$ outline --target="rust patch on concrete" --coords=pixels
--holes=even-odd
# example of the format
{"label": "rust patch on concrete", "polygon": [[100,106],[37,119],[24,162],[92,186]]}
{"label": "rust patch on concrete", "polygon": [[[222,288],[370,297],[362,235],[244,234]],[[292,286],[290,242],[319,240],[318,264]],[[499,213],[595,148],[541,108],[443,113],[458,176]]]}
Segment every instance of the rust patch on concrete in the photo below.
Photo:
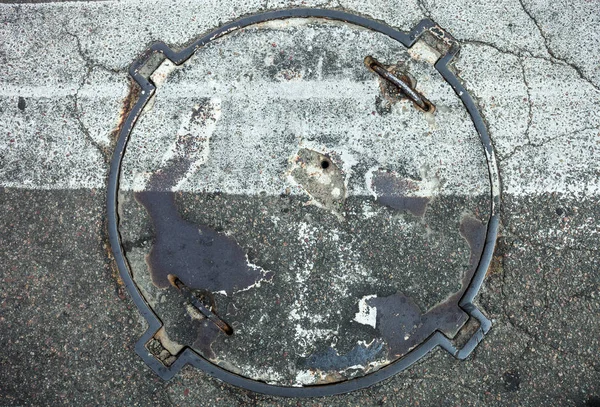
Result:
{"label": "rust patch on concrete", "polygon": [[141,90],[140,86],[132,79],[130,79],[129,86],[129,91],[126,96],[123,100],[118,119],[116,128],[111,132],[110,140],[110,144],[107,150],[113,150],[119,135],[121,131],[126,120],[134,106],[138,101]]}
{"label": "rust patch on concrete", "polygon": [[[122,106],[120,112],[118,122],[116,127],[111,133],[109,146],[103,148],[106,157],[110,157],[114,148],[125,121],[139,97],[141,89],[137,83],[132,79],[130,79],[129,90],[128,94],[123,100]],[[103,246],[110,269],[111,278],[116,282],[116,292],[120,299],[124,300],[126,297],[125,293],[126,289],[125,285],[121,277],[120,272],[114,258],[110,244],[106,243]],[[103,232],[105,237],[104,241],[108,242],[108,228],[107,219],[105,215],[104,219]]]}

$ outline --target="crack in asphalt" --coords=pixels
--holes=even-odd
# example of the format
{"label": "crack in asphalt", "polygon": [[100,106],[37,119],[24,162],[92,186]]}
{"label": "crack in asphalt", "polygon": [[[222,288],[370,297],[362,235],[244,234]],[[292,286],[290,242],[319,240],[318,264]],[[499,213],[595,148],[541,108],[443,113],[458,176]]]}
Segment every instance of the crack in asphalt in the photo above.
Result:
{"label": "crack in asphalt", "polygon": [[[501,305],[499,309],[503,318],[499,321],[493,321],[497,324],[501,325],[502,323],[522,333],[528,340],[521,355],[514,360],[521,360],[527,352],[534,352],[531,348],[532,344],[536,343],[541,346],[549,348],[560,354],[574,358],[580,363],[593,371],[600,373],[600,367],[594,365],[586,360],[584,356],[578,354],[564,349],[551,343],[551,339],[545,340],[537,333],[532,331],[527,327],[518,322],[515,315],[510,312],[509,305],[510,295],[506,292],[506,288],[511,285],[505,266],[506,254],[502,252],[500,262],[502,271],[501,276],[500,287]],[[544,295],[545,297],[543,305],[543,310],[536,317],[542,320],[550,309],[550,300],[551,290],[553,286],[552,281],[548,279],[547,273],[543,272],[542,279],[546,288]],[[529,242],[516,233],[510,232],[506,230],[499,245],[508,245],[515,246],[508,243],[502,243],[507,238],[516,237],[522,242],[534,247],[538,246]],[[584,294],[585,298],[587,294],[588,290]],[[558,250],[552,248],[547,249]],[[577,297],[573,295],[570,297]]]}
{"label": "crack in asphalt", "polygon": [[527,97],[528,109],[528,116],[527,125],[525,131],[525,137],[527,140],[527,144],[533,145],[531,141],[530,134],[530,130],[532,125],[533,111],[533,106],[531,98],[531,89],[527,77],[523,58],[518,58],[519,63],[521,67],[523,81],[525,85]]}
{"label": "crack in asphalt", "polygon": [[106,164],[110,161],[110,155],[106,148],[99,144],[91,135],[88,128],[84,123],[81,117],[82,113],[79,104],[78,94],[83,84],[81,84],[76,91],[75,95],[70,96],[74,100],[72,116],[76,121],[81,132],[84,136],[87,141],[99,152],[103,159]]}
{"label": "crack in asphalt", "polygon": [[76,42],[78,55],[84,61],[85,65],[89,68],[95,68],[103,70],[107,72],[118,74],[125,74],[129,71],[126,69],[119,69],[106,66],[99,62],[95,60],[91,57],[86,54],[81,43],[80,37],[78,35],[71,32],[65,27],[63,27],[64,33],[73,38]]}
{"label": "crack in asphalt", "polygon": [[518,1],[526,15],[530,18],[537,28],[541,37],[542,37],[545,48],[547,52],[551,57],[557,61],[559,61],[575,70],[580,77],[587,82],[598,91],[600,91],[600,87],[593,83],[591,79],[586,76],[581,68],[575,64],[568,61],[564,58],[557,56],[550,46],[549,40],[537,18],[533,14],[525,5],[524,0],[518,0]]}
{"label": "crack in asphalt", "polygon": [[[510,159],[518,152],[528,147],[533,148],[543,147],[546,143],[581,132],[591,130],[597,130],[597,126],[587,126],[551,137],[539,142],[533,142],[530,137],[530,131],[533,125],[533,115],[535,110],[531,94],[531,87],[528,80],[525,65],[526,58],[528,58],[545,61],[554,65],[566,66],[567,64],[559,62],[553,59],[530,55],[526,55],[506,50],[496,45],[484,41],[474,40],[460,41],[468,45],[487,47],[491,48],[502,54],[509,55],[517,58],[520,66],[522,79],[526,89],[528,108],[528,116],[526,129],[523,135],[527,142],[524,144],[515,146],[510,152],[503,154],[496,148],[498,162],[502,162]],[[487,124],[485,109],[481,107],[485,104],[477,97],[475,92],[470,89],[469,84],[465,81],[464,85],[470,92],[474,100],[478,106],[482,117]],[[595,85],[585,78],[581,78],[587,83],[595,88]],[[490,133],[493,143],[494,139],[493,132],[490,128]],[[502,170],[500,167],[500,175],[502,180]]]}
{"label": "crack in asphalt", "polygon": [[[570,351],[561,348],[551,343],[551,339],[545,340],[541,338],[539,334],[531,331],[528,327],[521,325],[516,319],[506,308],[508,301],[503,301],[502,312],[505,319],[503,322],[512,328],[520,332],[530,340],[526,344],[522,353],[517,359],[518,360],[523,358],[526,353],[533,352],[532,346],[535,342],[540,346],[549,348],[562,355],[574,358],[575,359],[584,366],[593,371],[600,373],[600,368],[589,362],[582,356]],[[550,307],[548,303],[546,303],[541,316],[538,316],[538,319],[542,319]],[[502,296],[504,297],[507,295],[503,293]],[[503,282],[503,286],[507,283]]]}

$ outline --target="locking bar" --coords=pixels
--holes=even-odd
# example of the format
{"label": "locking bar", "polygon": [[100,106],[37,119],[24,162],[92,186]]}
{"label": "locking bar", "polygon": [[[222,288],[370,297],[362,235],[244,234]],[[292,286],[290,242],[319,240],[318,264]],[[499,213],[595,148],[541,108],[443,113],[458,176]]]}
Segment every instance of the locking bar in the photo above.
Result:
{"label": "locking bar", "polygon": [[384,66],[371,56],[367,56],[364,60],[365,65],[381,77],[387,80],[396,86],[411,100],[421,109],[426,112],[431,110],[433,106],[431,103],[415,90],[406,82],[387,70]]}
{"label": "locking bar", "polygon": [[190,288],[185,285],[180,279],[173,275],[169,275],[168,278],[172,285],[178,289],[191,304],[207,318],[212,322],[227,335],[233,335],[233,330],[229,324],[224,321],[203,304],[199,300]]}

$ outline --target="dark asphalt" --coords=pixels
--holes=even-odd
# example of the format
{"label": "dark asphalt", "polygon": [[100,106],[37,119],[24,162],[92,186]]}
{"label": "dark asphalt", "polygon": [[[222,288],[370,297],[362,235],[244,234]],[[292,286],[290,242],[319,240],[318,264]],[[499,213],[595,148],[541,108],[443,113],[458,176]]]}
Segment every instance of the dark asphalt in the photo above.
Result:
{"label": "dark asphalt", "polygon": [[[141,319],[117,281],[107,254],[105,225],[104,190],[51,191],[2,189],[0,193],[1,222],[0,233],[1,262],[0,277],[0,405],[176,405],[339,406],[414,405],[424,406],[507,405],[600,406],[600,344],[598,253],[585,237],[577,237],[577,225],[596,215],[597,207],[594,202],[578,202],[555,196],[544,196],[522,200],[506,197],[503,232],[495,262],[480,296],[479,305],[494,322],[492,330],[467,361],[457,361],[443,351],[437,351],[424,361],[382,384],[347,395],[318,399],[296,400],[265,397],[225,385],[189,368],[169,382],[162,382],[143,364],[132,348],[144,329]],[[535,224],[535,234],[529,229]]]}

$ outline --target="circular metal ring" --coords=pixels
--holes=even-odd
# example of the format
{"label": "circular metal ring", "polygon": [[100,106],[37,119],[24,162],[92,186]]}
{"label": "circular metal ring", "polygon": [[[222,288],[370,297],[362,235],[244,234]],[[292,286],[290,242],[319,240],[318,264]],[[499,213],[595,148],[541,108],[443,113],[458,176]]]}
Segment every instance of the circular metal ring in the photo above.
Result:
{"label": "circular metal ring", "polygon": [[169,380],[186,365],[192,365],[225,382],[256,392],[279,396],[298,397],[324,396],[343,393],[367,387],[386,379],[407,368],[436,347],[440,346],[458,358],[463,359],[469,355],[490,328],[491,322],[474,306],[472,301],[480,288],[491,261],[498,233],[500,204],[500,180],[493,147],[484,122],[473,100],[460,81],[447,66],[458,52],[458,44],[452,40],[448,52],[437,61],[435,68],[452,87],[465,106],[479,135],[486,157],[491,188],[491,205],[484,248],[476,271],[458,305],[479,323],[479,328],[471,338],[461,349],[457,349],[439,330],[403,357],[376,371],[361,377],[333,384],[298,387],[288,387],[268,384],[240,376],[211,363],[190,348],[184,350],[170,367],[166,367],[147,350],[145,345],[163,325],[145,300],[135,283],[127,263],[118,228],[118,193],[121,164],[131,132],[142,110],[157,88],[139,72],[154,54],[161,54],[177,65],[182,64],[200,47],[232,31],[254,24],[273,20],[291,18],[321,18],[341,21],[367,28],[386,35],[408,48],[416,42],[420,35],[427,31],[448,41],[447,35],[431,20],[422,20],[409,34],[399,31],[385,24],[360,16],[336,10],[300,8],[267,12],[246,17],[224,25],[200,38],[181,51],[175,52],[163,43],[156,43],[131,65],[129,73],[142,89],[139,98],[129,113],[120,130],[111,162],[107,190],[108,233],[112,251],[122,279],[140,312],[148,323],[148,328],[136,345],[136,351],[142,358],[162,379]]}

